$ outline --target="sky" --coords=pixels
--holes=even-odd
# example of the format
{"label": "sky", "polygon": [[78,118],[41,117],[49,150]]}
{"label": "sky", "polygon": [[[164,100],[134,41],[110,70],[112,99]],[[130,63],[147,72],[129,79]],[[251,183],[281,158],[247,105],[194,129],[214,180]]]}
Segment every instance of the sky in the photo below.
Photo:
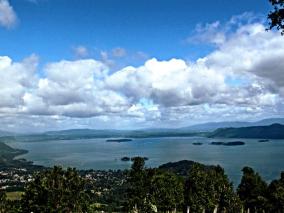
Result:
{"label": "sky", "polygon": [[0,129],[21,132],[34,132],[50,130],[76,128],[111,129],[126,129],[178,127],[213,121],[253,121],[274,117],[284,117],[284,38],[278,31],[265,31],[268,25],[266,18],[271,8],[267,0],[149,0],[0,0]]}

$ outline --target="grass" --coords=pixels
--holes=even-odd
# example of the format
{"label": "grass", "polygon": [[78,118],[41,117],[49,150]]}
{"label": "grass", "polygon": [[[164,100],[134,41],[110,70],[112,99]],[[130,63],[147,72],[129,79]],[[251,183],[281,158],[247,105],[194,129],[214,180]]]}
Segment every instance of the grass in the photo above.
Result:
{"label": "grass", "polygon": [[17,191],[15,192],[6,192],[7,198],[8,200],[12,200],[12,201],[16,200],[20,200],[22,195],[25,193],[23,192]]}

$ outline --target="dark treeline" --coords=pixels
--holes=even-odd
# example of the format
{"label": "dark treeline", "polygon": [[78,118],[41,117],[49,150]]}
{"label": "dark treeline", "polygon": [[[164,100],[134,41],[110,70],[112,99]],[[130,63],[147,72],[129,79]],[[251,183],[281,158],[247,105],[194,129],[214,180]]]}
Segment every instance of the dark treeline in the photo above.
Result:
{"label": "dark treeline", "polygon": [[32,181],[28,182],[24,189],[24,193],[21,199],[13,201],[7,199],[4,191],[0,192],[0,213],[20,212],[102,212],[158,212],[223,213],[237,213],[241,212],[260,213],[280,213],[284,212],[284,173],[282,173],[279,180],[275,180],[268,184],[251,168],[247,167],[243,168],[243,174],[241,182],[235,191],[224,171],[220,166],[206,166],[196,163],[191,166],[186,176],[177,175],[173,172],[155,168],[145,168],[144,158],[136,157],[133,162],[131,169],[128,171],[116,173],[116,177],[115,181],[120,184],[113,186],[106,180],[102,181],[98,180],[90,180],[76,170],[70,168],[66,170],[58,167],[35,173]]}

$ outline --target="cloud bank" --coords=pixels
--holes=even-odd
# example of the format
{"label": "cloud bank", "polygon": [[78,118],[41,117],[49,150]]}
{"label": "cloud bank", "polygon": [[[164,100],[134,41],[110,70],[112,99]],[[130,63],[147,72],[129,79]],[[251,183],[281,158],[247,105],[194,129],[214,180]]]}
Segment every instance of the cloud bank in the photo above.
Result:
{"label": "cloud bank", "polygon": [[[111,73],[109,65],[105,60],[84,59],[69,61],[63,60],[46,64],[43,69],[43,74],[39,75],[38,60],[34,54],[20,62],[15,62],[8,56],[0,56],[0,116],[2,120],[0,128],[20,129],[24,127],[31,129],[70,128],[70,127],[117,128],[182,125],[207,121],[255,119],[283,115],[284,104],[284,38],[274,31],[266,32],[263,24],[258,22],[238,26],[234,32],[217,34],[219,39],[209,40],[216,45],[216,50],[205,56],[195,61],[187,61],[175,58],[165,61],[154,58],[145,61],[144,65],[137,67],[129,66]],[[118,48],[112,52],[117,57],[123,57],[126,53],[124,49]],[[219,24],[214,22],[212,27],[207,25],[208,30],[216,35],[215,29]]]}

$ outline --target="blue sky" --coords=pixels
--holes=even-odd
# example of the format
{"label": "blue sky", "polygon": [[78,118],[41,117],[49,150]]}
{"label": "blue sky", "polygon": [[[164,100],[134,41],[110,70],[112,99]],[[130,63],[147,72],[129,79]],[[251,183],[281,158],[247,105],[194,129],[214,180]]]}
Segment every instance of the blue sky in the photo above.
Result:
{"label": "blue sky", "polygon": [[83,45],[93,50],[93,56],[98,57],[97,53],[101,50],[110,50],[117,47],[122,47],[131,52],[141,51],[150,56],[165,60],[173,57],[195,59],[208,53],[212,49],[204,45],[187,44],[184,41],[194,30],[198,23],[210,23],[217,20],[224,22],[233,16],[247,12],[266,15],[270,8],[268,1],[250,0],[211,0],[206,1],[184,0],[124,0],[120,1],[114,0],[85,0],[81,1],[77,0],[39,0],[35,1],[23,0],[9,0],[17,14],[18,22],[16,26],[12,29],[8,30],[0,28],[0,38],[1,36],[0,48],[2,54],[11,56],[16,60],[20,60],[28,55],[34,53],[40,56],[42,62],[54,61],[62,59],[73,59],[74,55],[71,48],[79,45]]}
{"label": "blue sky", "polygon": [[253,121],[265,118],[284,117],[284,37],[277,31],[266,31],[267,25],[266,16],[271,8],[268,0],[208,0],[204,1],[186,0],[59,0],[0,0],[0,129],[15,131],[39,131],[74,128],[108,128],[125,129],[159,127],[177,127],[213,121]]}

